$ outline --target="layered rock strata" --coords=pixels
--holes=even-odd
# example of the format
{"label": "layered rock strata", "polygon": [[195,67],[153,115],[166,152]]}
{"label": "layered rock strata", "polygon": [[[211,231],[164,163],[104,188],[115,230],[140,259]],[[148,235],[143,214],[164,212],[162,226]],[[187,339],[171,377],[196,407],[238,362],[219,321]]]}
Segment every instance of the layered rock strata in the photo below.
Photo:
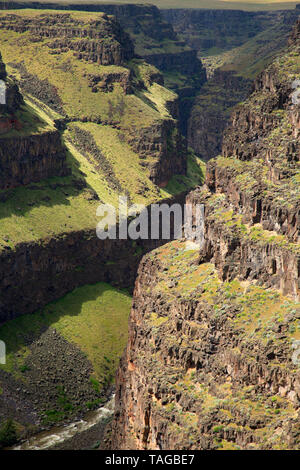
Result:
{"label": "layered rock strata", "polygon": [[[77,287],[98,282],[107,282],[117,287],[132,289],[135,281],[137,269],[142,256],[156,247],[168,242],[161,234],[157,240],[150,239],[151,227],[151,212],[149,209],[149,239],[134,241],[130,239],[125,240],[113,239],[99,240],[94,229],[62,234],[39,242],[25,243],[19,243],[13,250],[8,246],[4,247],[0,253],[1,264],[0,277],[0,323],[1,323],[26,313],[31,313],[52,301],[60,298]],[[177,203],[183,205],[185,200],[185,193],[160,202],[170,204]],[[170,238],[174,238],[174,232],[171,225]]]}
{"label": "layered rock strata", "polygon": [[147,255],[139,267],[129,325],[129,341],[118,371],[115,419],[113,423],[111,447],[125,449],[299,449],[300,376],[299,372],[300,288],[298,113],[297,90],[299,39],[299,23],[295,29],[288,49],[257,79],[254,92],[247,101],[237,108],[224,138],[223,155],[209,162],[205,186],[190,194],[187,199],[197,217],[197,204],[200,208],[201,245],[182,240],[164,246]]}

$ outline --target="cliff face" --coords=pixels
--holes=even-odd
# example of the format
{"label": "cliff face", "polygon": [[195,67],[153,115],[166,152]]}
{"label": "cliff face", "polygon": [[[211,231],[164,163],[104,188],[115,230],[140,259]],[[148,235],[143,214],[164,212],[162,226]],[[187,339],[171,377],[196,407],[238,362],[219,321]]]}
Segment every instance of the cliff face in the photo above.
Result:
{"label": "cliff face", "polygon": [[278,24],[283,20],[292,24],[296,19],[298,14],[296,10],[292,11],[284,11],[250,12],[238,10],[180,9],[172,9],[168,10],[163,10],[163,15],[166,20],[173,25],[175,31],[193,48],[204,53],[214,48],[226,50],[239,46],[248,40],[272,25]]}
{"label": "cliff face", "polygon": [[66,157],[65,150],[62,145],[60,133],[54,129],[53,131],[45,132],[40,135],[30,135],[19,138],[13,137],[4,137],[0,138],[0,189],[7,189],[28,184],[32,182],[38,182],[45,178],[68,175],[69,171],[66,165]]}
{"label": "cliff face", "polygon": [[[104,13],[91,14],[86,12],[70,13],[36,14],[30,10],[19,14],[2,12],[0,16],[0,28],[3,33],[2,37],[11,45],[14,40],[18,41],[22,37],[26,44],[26,55],[19,49],[15,52],[6,48],[6,59],[19,81],[21,90],[49,107],[53,118],[53,111],[59,115],[54,117],[57,122],[62,120],[64,128],[71,122],[94,123],[98,125],[106,125],[119,130],[122,137],[140,157],[142,168],[146,167],[150,178],[156,185],[164,185],[175,173],[186,174],[186,145],[180,136],[178,106],[178,97],[163,87],[164,80],[159,71],[153,66],[145,64],[143,59],[134,58],[133,43],[116,19]],[[141,120],[140,115],[143,111],[145,119]]]}
{"label": "cliff face", "polygon": [[134,135],[133,134],[128,137],[128,141],[133,148],[139,153],[141,159],[148,158],[149,162],[147,165],[150,170],[150,179],[156,184],[161,187],[166,186],[171,177],[176,174],[185,174],[187,169],[187,161],[185,157],[187,153],[186,142],[181,135],[179,127],[172,119],[164,121],[162,125],[158,124],[153,126],[148,130],[144,132],[139,132]]}
{"label": "cliff face", "polygon": [[226,71],[221,69],[217,69],[212,77],[202,88],[200,93],[196,98],[188,122],[188,143],[202,159],[209,160],[221,152],[222,144],[222,135],[228,123],[233,107],[238,103],[244,100],[250,93],[252,86],[252,82],[244,77],[236,75],[234,71]]}
{"label": "cliff face", "polygon": [[299,371],[300,266],[299,225],[299,152],[298,148],[299,116],[296,81],[299,71],[299,23],[294,31],[289,48],[257,79],[253,93],[248,100],[237,108],[224,138],[223,155],[209,162],[205,186],[190,194],[186,200],[192,207],[196,223],[196,206],[201,204],[200,218],[201,244],[183,240],[171,243],[147,255],[140,264],[129,325],[129,341],[118,371],[115,420],[113,424],[112,448],[128,449],[299,449],[300,376]]}

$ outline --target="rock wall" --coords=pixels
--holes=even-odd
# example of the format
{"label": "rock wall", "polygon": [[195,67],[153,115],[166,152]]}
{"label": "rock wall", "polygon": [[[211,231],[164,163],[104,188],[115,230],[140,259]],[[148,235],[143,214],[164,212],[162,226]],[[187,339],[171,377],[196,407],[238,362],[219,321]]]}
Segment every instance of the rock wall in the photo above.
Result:
{"label": "rock wall", "polygon": [[203,242],[201,246],[185,240],[174,242],[158,249],[144,257],[139,268],[129,325],[129,341],[117,374],[116,412],[112,427],[111,448],[164,450],[171,449],[231,450],[242,449],[299,449],[300,376],[299,369],[299,296],[300,292],[299,155],[298,147],[299,117],[298,102],[294,99],[293,84],[299,72],[299,37],[297,25],[287,50],[256,80],[254,93],[234,113],[224,138],[223,155],[209,162],[205,186],[189,194],[187,200],[193,209],[194,225],[196,225],[197,208],[200,204]]}
{"label": "rock wall", "polygon": [[[121,288],[133,288],[139,263],[143,254],[168,241],[163,239],[155,240],[106,240],[97,239],[96,230],[92,230],[61,234],[55,238],[29,243],[20,243],[13,249],[6,247],[0,254],[0,284],[1,288],[0,303],[0,323],[26,313],[31,313],[52,301],[60,298],[77,287],[98,282],[106,282]],[[183,204],[185,199],[185,193],[161,202]],[[151,230],[151,220],[149,220],[149,230]]]}
{"label": "rock wall", "polygon": [[186,174],[187,166],[187,143],[180,132],[178,121],[171,119],[165,119],[163,122],[152,126],[141,132],[136,130],[127,137],[127,141],[140,155],[142,159],[147,158],[151,160],[147,165],[150,170],[150,179],[156,184],[161,187],[165,186],[174,174]]}
{"label": "rock wall", "polygon": [[66,156],[65,149],[61,142],[61,136],[59,131],[53,131],[45,132],[40,135],[30,135],[26,137],[4,137],[0,138],[0,189],[7,189],[28,184],[32,182],[37,182],[49,177],[62,176],[66,176],[70,171],[66,166]]}
{"label": "rock wall", "polygon": [[195,99],[188,122],[188,143],[203,160],[207,161],[216,156],[221,152],[222,146],[222,135],[227,125],[234,106],[245,99],[250,93],[252,88],[252,84],[251,80],[246,79],[241,76],[237,76],[233,71],[224,71],[218,68],[212,77],[202,88],[200,93]]}
{"label": "rock wall", "polygon": [[[183,449],[217,450],[258,449],[297,449],[299,445],[299,369],[292,364],[293,348],[289,338],[289,329],[299,317],[299,309],[285,318],[281,324],[274,318],[268,327],[268,339],[264,339],[265,329],[253,320],[248,320],[247,329],[239,319],[243,316],[241,304],[235,300],[235,294],[227,287],[217,284],[215,293],[210,301],[210,292],[214,291],[213,280],[215,275],[212,265],[207,264],[197,268],[197,255],[188,254],[183,242],[157,251],[145,257],[139,269],[129,327],[129,341],[117,374],[115,419],[112,430],[112,449],[178,450]],[[255,299],[248,290],[254,312]],[[268,308],[276,309],[273,297]],[[200,283],[196,288],[195,278],[198,274]],[[182,292],[182,284],[186,286],[186,292]],[[239,295],[244,298],[242,288]]]}

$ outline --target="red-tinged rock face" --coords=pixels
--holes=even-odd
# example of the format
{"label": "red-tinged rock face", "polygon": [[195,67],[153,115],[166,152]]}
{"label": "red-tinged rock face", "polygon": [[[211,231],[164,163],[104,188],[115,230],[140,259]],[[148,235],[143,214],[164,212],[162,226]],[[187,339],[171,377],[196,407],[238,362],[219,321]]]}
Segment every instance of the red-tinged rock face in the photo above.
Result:
{"label": "red-tinged rock face", "polygon": [[204,206],[204,243],[201,250],[194,251],[183,241],[169,244],[145,257],[139,268],[129,325],[129,342],[121,362],[117,377],[116,410],[111,441],[112,448],[133,449],[299,449],[300,380],[298,356],[299,352],[300,235],[298,119],[299,109],[292,97],[294,79],[300,71],[298,64],[299,53],[294,41],[286,52],[257,79],[253,95],[233,113],[231,124],[224,135],[223,155],[209,162],[206,175],[206,185],[188,195],[187,200],[195,210],[198,203]]}

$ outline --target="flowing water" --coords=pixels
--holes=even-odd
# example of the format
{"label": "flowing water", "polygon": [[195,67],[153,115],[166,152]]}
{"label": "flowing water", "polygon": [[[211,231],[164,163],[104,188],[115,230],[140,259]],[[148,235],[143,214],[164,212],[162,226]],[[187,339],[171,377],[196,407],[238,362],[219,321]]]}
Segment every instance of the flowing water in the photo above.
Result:
{"label": "flowing water", "polygon": [[112,416],[114,411],[114,401],[115,395],[112,394],[108,402],[103,406],[95,411],[89,413],[82,419],[70,424],[62,426],[58,426],[47,431],[44,431],[30,438],[26,441],[12,448],[12,450],[44,450],[49,449],[55,445],[60,444],[81,433],[88,430],[94,426],[99,424],[102,422],[104,423],[106,419]]}

